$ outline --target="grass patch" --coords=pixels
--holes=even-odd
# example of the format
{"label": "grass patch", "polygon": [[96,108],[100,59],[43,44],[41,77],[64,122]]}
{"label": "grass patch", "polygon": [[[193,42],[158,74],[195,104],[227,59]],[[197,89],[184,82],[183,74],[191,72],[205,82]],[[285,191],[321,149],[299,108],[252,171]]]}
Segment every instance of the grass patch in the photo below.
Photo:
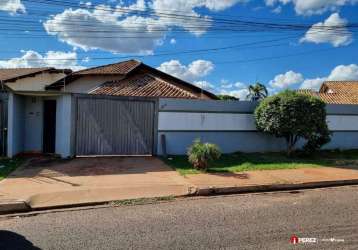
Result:
{"label": "grass patch", "polygon": [[133,199],[129,199],[116,201],[111,202],[110,204],[114,206],[130,206],[139,205],[152,204],[160,202],[165,202],[172,201],[176,200],[174,196],[165,196],[163,197],[144,198]]}
{"label": "grass patch", "polygon": [[[262,170],[294,169],[301,168],[331,166],[348,167],[357,166],[358,170],[358,150],[349,150],[347,151],[322,151],[308,157],[298,154],[288,158],[285,153],[243,153],[223,154],[219,160],[210,163],[207,172],[217,173],[224,172],[234,173],[243,171]],[[203,172],[193,168],[188,161],[186,156],[172,156],[164,160],[167,164],[177,170],[181,175],[196,174]]]}
{"label": "grass patch", "polygon": [[8,159],[10,158],[0,158],[0,180],[4,179],[5,178],[13,171],[18,167],[24,162],[24,160],[20,158]]}

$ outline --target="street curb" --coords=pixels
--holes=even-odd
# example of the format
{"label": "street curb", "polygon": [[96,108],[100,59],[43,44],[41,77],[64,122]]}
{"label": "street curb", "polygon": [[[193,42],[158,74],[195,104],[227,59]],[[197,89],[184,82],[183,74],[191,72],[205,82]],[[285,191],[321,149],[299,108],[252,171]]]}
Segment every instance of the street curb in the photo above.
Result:
{"label": "street curb", "polygon": [[[232,194],[258,193],[263,192],[286,191],[295,190],[310,189],[330,187],[335,187],[353,185],[358,185],[358,178],[353,180],[328,181],[316,182],[312,182],[293,184],[274,184],[266,185],[244,186],[220,187],[190,187],[186,195],[182,195],[174,196],[176,198],[180,198],[202,196],[208,196]],[[114,201],[93,202],[89,202],[78,204],[72,204],[56,206],[52,206],[39,208],[33,208],[30,206],[28,201],[16,200],[10,200],[6,202],[0,203],[0,215],[9,215],[19,213],[34,212],[38,211],[62,209],[77,208],[92,206],[104,206]]]}
{"label": "street curb", "polygon": [[4,214],[20,212],[26,212],[31,211],[31,209],[25,201],[19,200],[7,200],[9,201],[4,201],[0,203],[0,215]]}
{"label": "street curb", "polygon": [[316,182],[312,182],[293,184],[273,184],[265,185],[243,186],[221,187],[197,187],[194,195],[201,196],[217,195],[226,194],[236,194],[247,193],[262,192],[285,191],[304,189],[309,189],[320,188],[341,186],[352,185],[358,185],[358,179],[352,180],[328,181]]}

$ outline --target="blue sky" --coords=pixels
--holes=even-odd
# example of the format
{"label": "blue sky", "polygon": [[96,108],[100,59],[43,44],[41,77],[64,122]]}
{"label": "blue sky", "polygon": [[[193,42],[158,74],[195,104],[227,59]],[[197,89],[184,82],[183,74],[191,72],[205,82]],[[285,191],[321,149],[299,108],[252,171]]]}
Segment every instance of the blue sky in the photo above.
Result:
{"label": "blue sky", "polygon": [[229,94],[244,98],[247,92],[247,85],[258,81],[266,85],[272,93],[288,88],[317,88],[325,80],[358,80],[357,44],[358,0],[264,0],[260,1],[248,0],[186,0],[88,1],[58,0],[54,1],[34,0],[1,0],[0,5],[0,67],[25,67],[48,66],[78,69],[116,62],[131,58],[137,58],[145,63],[215,92]]}

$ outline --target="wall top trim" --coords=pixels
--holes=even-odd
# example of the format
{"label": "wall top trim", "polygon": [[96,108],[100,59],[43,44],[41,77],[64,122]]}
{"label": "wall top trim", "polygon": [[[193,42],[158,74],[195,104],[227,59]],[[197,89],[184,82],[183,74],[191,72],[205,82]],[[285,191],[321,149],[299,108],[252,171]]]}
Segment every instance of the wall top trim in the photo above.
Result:
{"label": "wall top trim", "polygon": [[334,115],[332,114],[339,115],[358,115],[358,105],[352,105],[334,104],[326,104],[327,114]]}
{"label": "wall top trim", "polygon": [[[220,113],[252,113],[255,109],[259,102],[241,101],[200,100],[178,99],[163,98],[159,98],[159,111],[166,112],[185,112]],[[358,115],[358,105],[327,104],[326,109],[328,115]]]}

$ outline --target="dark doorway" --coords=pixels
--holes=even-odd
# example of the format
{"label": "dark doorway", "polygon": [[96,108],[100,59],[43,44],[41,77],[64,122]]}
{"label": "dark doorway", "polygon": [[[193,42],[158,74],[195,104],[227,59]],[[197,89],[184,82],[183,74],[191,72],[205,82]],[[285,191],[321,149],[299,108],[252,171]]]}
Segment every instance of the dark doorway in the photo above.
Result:
{"label": "dark doorway", "polygon": [[43,131],[43,152],[46,153],[55,153],[55,146],[56,126],[56,100],[44,100],[44,115],[43,120],[44,118]]}

